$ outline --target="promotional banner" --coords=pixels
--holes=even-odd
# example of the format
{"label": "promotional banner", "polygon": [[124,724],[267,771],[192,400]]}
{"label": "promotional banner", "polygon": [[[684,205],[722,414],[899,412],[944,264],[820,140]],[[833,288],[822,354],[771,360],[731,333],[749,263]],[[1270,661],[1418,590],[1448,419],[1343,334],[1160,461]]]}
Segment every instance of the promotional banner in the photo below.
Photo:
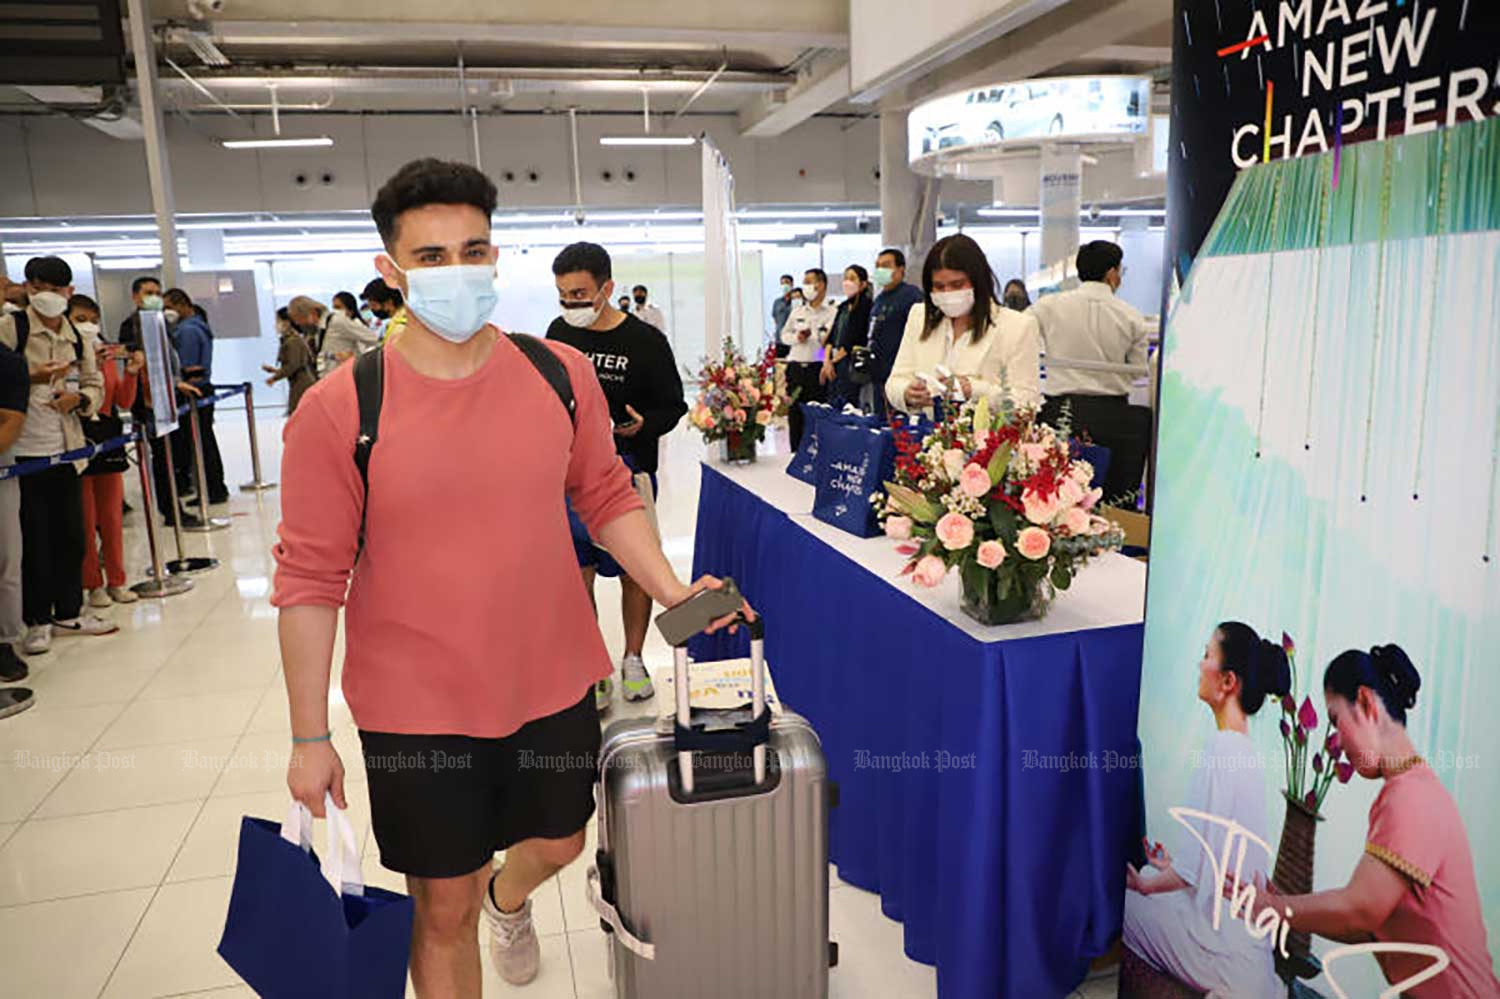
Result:
{"label": "promotional banner", "polygon": [[1256,163],[1333,152],[1336,172],[1343,150],[1351,145],[1500,115],[1500,81],[1497,77],[1496,45],[1500,34],[1500,4],[1489,0],[1181,0],[1176,0],[1173,60],[1166,266],[1170,293],[1181,285],[1239,170]]}
{"label": "promotional banner", "polygon": [[[1121,995],[1290,996],[1447,999],[1500,996],[1495,970],[1500,924],[1500,733],[1490,716],[1500,699],[1500,173],[1500,120],[1491,119],[1257,166],[1240,175],[1180,295],[1165,337],[1140,723],[1146,801],[1145,862],[1126,871]],[[1454,4],[1410,4],[1440,21]],[[1361,22],[1379,39],[1383,19]]]}

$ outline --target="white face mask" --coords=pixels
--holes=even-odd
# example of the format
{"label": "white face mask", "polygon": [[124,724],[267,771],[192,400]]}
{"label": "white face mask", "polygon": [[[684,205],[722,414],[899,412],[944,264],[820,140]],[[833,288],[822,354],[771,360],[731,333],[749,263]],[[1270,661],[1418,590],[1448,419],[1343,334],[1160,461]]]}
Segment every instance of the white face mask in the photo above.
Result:
{"label": "white face mask", "polygon": [[814,301],[818,295],[818,290],[816,284],[804,283],[802,287],[803,294],[805,301],[810,302]]}
{"label": "white face mask", "polygon": [[177,322],[180,317],[179,313],[175,310],[171,309],[165,309],[162,313],[165,321],[169,324]]}
{"label": "white face mask", "polygon": [[100,328],[99,324],[90,322],[75,322],[73,325],[76,331],[87,338],[97,338],[100,333]]}
{"label": "white face mask", "polygon": [[930,296],[932,303],[949,318],[954,318],[971,312],[974,306],[974,291],[972,287],[953,291],[941,292],[932,292]]}
{"label": "white face mask", "polygon": [[62,316],[67,310],[67,298],[59,293],[51,291],[36,292],[30,296],[30,304],[41,317],[50,319]]}
{"label": "white face mask", "polygon": [[596,322],[603,310],[603,304],[595,305],[592,301],[585,305],[563,305],[561,309],[562,318],[570,326],[581,329],[586,329],[590,327]]}

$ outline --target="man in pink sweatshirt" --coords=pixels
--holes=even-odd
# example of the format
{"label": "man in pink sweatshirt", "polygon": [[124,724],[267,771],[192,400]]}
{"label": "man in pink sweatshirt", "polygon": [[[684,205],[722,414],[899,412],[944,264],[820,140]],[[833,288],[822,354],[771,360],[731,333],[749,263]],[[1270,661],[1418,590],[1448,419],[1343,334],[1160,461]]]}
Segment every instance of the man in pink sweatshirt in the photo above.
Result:
{"label": "man in pink sweatshirt", "polygon": [[[346,650],[341,687],[362,737],[376,841],[384,867],[404,873],[416,906],[410,971],[422,999],[480,999],[481,985],[477,924],[482,911],[491,929],[491,954],[503,979],[519,985],[536,976],[540,952],[530,913],[530,892],[579,855],[593,808],[594,759],[601,739],[591,690],[612,668],[575,560],[564,498],[653,600],[670,608],[717,579],[684,586],[667,563],[616,450],[608,407],[589,360],[570,347],[548,344],[566,370],[577,405],[571,416],[537,366],[487,319],[497,303],[491,223],[497,189],[482,173],[466,165],[427,159],[408,163],[380,190],[371,209],[386,249],[375,266],[408,303],[408,324],[383,344],[383,406],[368,465],[368,496],[353,457],[360,432],[353,364],[344,365],[307,392],[284,432],[282,509],[274,591],[293,736],[288,782],[292,795],[321,817],[325,790],[344,808],[343,765],[331,744],[327,708],[338,608],[344,606]],[[505,864],[492,876],[492,855],[505,849]]]}

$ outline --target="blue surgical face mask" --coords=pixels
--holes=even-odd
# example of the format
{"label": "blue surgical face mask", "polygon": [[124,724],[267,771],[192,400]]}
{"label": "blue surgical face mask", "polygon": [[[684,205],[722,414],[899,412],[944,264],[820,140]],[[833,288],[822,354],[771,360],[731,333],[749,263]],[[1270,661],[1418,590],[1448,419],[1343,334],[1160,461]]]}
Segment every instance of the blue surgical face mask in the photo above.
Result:
{"label": "blue surgical face mask", "polygon": [[403,269],[397,267],[407,278],[407,307],[426,327],[444,339],[454,343],[466,343],[487,323],[498,302],[498,296],[494,287],[495,271],[492,264],[478,265],[457,265]]}

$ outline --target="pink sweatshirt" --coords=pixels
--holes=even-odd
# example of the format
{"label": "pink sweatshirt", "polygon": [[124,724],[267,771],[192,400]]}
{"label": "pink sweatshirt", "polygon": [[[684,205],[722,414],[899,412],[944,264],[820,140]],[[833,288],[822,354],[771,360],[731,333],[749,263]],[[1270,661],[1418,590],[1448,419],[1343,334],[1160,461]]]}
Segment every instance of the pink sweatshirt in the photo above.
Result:
{"label": "pink sweatshirt", "polygon": [[344,365],[309,390],[285,428],[277,567],[272,602],[276,607],[345,605],[346,650],[342,688],[358,727],[379,732],[505,737],[528,721],[569,708],[611,668],[574,553],[564,503],[565,494],[594,536],[613,519],[642,506],[628,471],[616,455],[607,403],[589,360],[569,347],[548,343],[566,365],[577,401],[576,430],[549,385],[513,343],[502,335],[482,369],[460,380],[442,380],[421,375],[395,350],[386,350],[384,400],[377,443],[372,450],[365,550],[354,568],[363,491],[352,455],[359,427],[352,365]]}

